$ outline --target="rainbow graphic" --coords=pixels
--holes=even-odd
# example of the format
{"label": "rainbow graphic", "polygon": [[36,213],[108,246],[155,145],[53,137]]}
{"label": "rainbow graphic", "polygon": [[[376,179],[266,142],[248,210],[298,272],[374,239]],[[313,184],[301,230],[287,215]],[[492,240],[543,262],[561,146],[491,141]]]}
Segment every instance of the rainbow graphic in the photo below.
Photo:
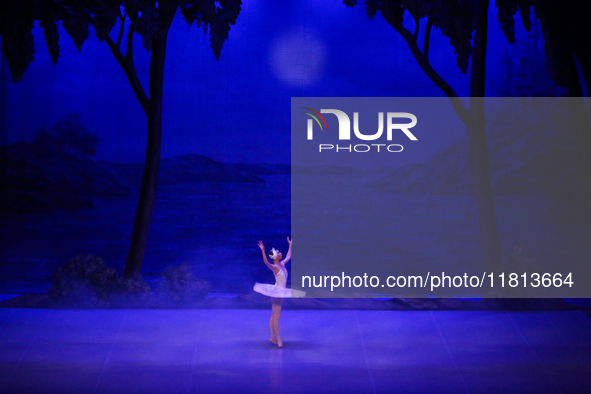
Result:
{"label": "rainbow graphic", "polygon": [[[307,107],[303,107],[303,108],[313,112],[314,114],[306,112],[306,114],[310,116],[317,122],[321,129],[322,131],[323,129],[323,127],[318,118],[319,117],[321,119],[328,132],[328,127],[325,120],[321,114],[313,109]],[[318,117],[314,116],[315,113]]]}

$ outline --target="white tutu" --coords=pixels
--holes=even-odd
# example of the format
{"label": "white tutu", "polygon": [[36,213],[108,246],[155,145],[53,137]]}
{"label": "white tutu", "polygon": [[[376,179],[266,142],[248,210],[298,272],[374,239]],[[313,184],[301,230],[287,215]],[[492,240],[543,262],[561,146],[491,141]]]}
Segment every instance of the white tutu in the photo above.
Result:
{"label": "white tutu", "polygon": [[306,293],[303,291],[287,288],[285,287],[287,274],[284,269],[280,269],[278,273],[275,276],[276,281],[275,285],[267,284],[255,283],[254,287],[254,291],[267,296],[275,298],[299,298],[304,297]]}
{"label": "white tutu", "polygon": [[254,287],[254,291],[270,297],[277,298],[299,298],[304,297],[306,293],[302,291],[283,287],[279,287],[274,285],[268,284],[255,283]]}

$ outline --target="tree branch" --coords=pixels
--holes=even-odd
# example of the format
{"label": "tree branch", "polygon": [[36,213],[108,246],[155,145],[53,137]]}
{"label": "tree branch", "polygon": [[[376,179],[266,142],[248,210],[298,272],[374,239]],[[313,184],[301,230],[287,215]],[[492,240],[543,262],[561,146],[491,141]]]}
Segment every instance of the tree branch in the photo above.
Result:
{"label": "tree branch", "polygon": [[400,24],[395,23],[389,18],[385,17],[386,21],[405,39],[415,59],[421,68],[430,79],[446,94],[460,119],[465,123],[468,121],[468,110],[458,98],[457,94],[449,84],[434,70],[426,57],[421,52],[413,36],[410,31]]}
{"label": "tree branch", "polygon": [[118,36],[116,46],[117,44],[117,48],[120,48],[120,46],[122,39],[124,31],[125,21],[127,13],[126,12],[123,16],[121,13],[121,10],[119,10],[120,24],[120,28]]}
{"label": "tree branch", "polygon": [[145,113],[148,114],[150,110],[149,101],[139,79],[136,74],[132,59],[129,59],[125,56],[123,56],[118,47],[108,35],[106,41],[116,59],[124,71],[133,90],[137,98]]}
{"label": "tree branch", "polygon": [[423,48],[423,53],[424,59],[428,61],[428,55],[430,39],[430,35],[432,24],[430,17],[427,18],[427,23],[425,32]]}
{"label": "tree branch", "polygon": [[136,10],[133,17],[130,16],[131,23],[128,32],[127,42],[126,45],[127,45],[125,57],[131,62],[131,63],[133,67],[133,34],[135,31],[137,23],[138,18],[138,14]]}
{"label": "tree branch", "polygon": [[413,34],[413,38],[415,42],[417,41],[419,33],[420,21],[421,20],[417,17],[414,17],[415,25],[415,30]]}
{"label": "tree branch", "polygon": [[[108,34],[105,41],[106,41],[113,54],[125,73],[136,96],[146,115],[148,115],[151,109],[148,99],[136,73],[135,70],[132,57],[128,58],[129,51],[131,46],[129,39],[135,27],[135,23],[137,20],[137,12],[136,16],[132,22],[128,36],[128,44],[127,42],[128,51],[124,57],[119,48]],[[96,28],[94,18],[90,15],[86,15],[86,18],[92,26]]]}
{"label": "tree branch", "polygon": [[475,9],[475,20],[476,24],[474,34],[472,57],[470,67],[470,94],[471,100],[475,97],[485,97],[485,63],[487,43],[488,21],[488,16],[489,0],[479,0]]}

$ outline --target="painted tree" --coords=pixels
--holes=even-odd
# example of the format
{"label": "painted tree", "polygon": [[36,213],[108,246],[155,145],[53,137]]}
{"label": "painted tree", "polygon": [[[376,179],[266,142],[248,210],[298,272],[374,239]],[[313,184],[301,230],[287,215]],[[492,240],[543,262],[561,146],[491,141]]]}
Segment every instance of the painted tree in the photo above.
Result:
{"label": "painted tree", "polygon": [[[487,270],[492,271],[500,267],[502,252],[490,180],[490,169],[487,148],[484,109],[485,83],[485,63],[487,44],[488,18],[489,0],[422,0],[418,1],[406,0],[365,0],[366,11],[369,18],[373,20],[379,11],[383,17],[405,41],[417,63],[425,73],[448,97],[455,111],[466,127],[469,138],[471,171],[479,221],[479,233],[484,265]],[[454,89],[436,72],[429,59],[430,36],[432,28],[438,28],[444,36],[449,38],[456,55],[457,65],[465,75],[470,70],[470,98],[468,108],[463,104]],[[413,33],[403,25],[404,13],[408,11],[416,24]],[[418,42],[421,19],[426,19],[422,48]],[[353,7],[358,4],[358,0],[344,0],[345,5]]]}
{"label": "painted tree", "polygon": [[[551,77],[555,84],[568,89],[567,96],[572,97],[569,101],[571,121],[576,123],[577,136],[579,143],[581,162],[580,175],[586,196],[587,211],[591,209],[591,126],[589,122],[589,116],[583,99],[576,99],[583,96],[582,85],[586,85],[587,97],[591,91],[591,25],[588,21],[588,17],[591,13],[591,2],[578,0],[565,2],[557,2],[549,0],[521,0],[517,2],[506,0],[497,0],[498,16],[508,41],[512,44],[515,40],[515,16],[519,8],[524,28],[529,32],[531,27],[530,20],[530,10],[540,20],[547,62]],[[557,201],[564,206],[578,206],[582,209],[579,192],[576,187],[569,190],[562,190],[562,194]],[[583,82],[579,77],[575,58],[579,60]],[[591,317],[591,303],[589,315]]]}
{"label": "painted tree", "polygon": [[591,2],[580,0],[564,2],[558,2],[550,0],[496,0],[499,22],[508,41],[512,45],[515,41],[515,16],[519,11],[523,25],[528,33],[531,29],[532,10],[534,16],[540,20],[548,67],[552,78],[555,84],[569,89],[569,96],[578,97],[582,96],[581,84],[576,67],[575,57],[579,60],[587,91],[591,90],[591,26],[586,19],[591,12]]}
{"label": "painted tree", "polygon": [[[557,2],[550,0],[497,0],[498,13],[499,21],[508,40],[512,45],[515,41],[515,16],[519,8],[524,28],[529,32],[531,28],[530,19],[530,9],[540,21],[546,55],[551,76],[555,84],[568,88],[568,97],[583,97],[582,85],[575,61],[575,56],[579,61],[588,97],[591,92],[591,24],[587,21],[591,11],[591,1],[579,0],[564,2]],[[586,181],[587,200],[591,199],[591,129],[588,112],[583,101],[575,99],[571,101],[574,118],[578,123],[578,134],[584,167],[580,174]],[[573,197],[568,193],[563,199],[563,204],[571,204]],[[591,317],[591,302],[586,316]]]}
{"label": "painted tree", "polygon": [[[98,40],[106,43],[124,72],[147,119],[147,143],[144,168],[138,204],[135,216],[131,242],[123,273],[124,277],[139,276],[147,242],[148,231],[156,194],[161,149],[163,85],[168,32],[178,9],[189,27],[194,23],[210,35],[211,49],[218,60],[224,43],[241,10],[241,0],[47,0],[3,0],[0,6],[0,34],[2,38],[2,50],[10,69],[13,82],[19,82],[34,57],[34,40],[32,32],[35,20],[43,30],[51,60],[56,63],[60,54],[58,24],[60,23],[80,51],[89,34],[90,26],[94,28]],[[150,65],[148,94],[142,85],[135,70],[133,38],[134,34],[140,34],[144,48],[150,53]],[[118,21],[119,27],[114,40],[110,35]],[[122,44],[124,37],[126,42],[122,50]]]}
{"label": "painted tree", "polygon": [[[550,0],[497,0],[498,14],[499,21],[510,45],[515,42],[515,15],[519,10],[524,28],[529,32],[531,28],[531,11],[540,21],[548,67],[552,79],[555,84],[567,88],[569,97],[583,97],[582,85],[586,85],[587,97],[591,91],[591,25],[588,21],[588,17],[591,13],[591,1],[579,1],[557,2]],[[580,121],[579,135],[585,166],[583,173],[586,177],[589,191],[591,196],[591,129],[588,122],[588,117],[582,100],[571,100],[573,112]],[[579,60],[583,81],[579,77],[575,58]]]}

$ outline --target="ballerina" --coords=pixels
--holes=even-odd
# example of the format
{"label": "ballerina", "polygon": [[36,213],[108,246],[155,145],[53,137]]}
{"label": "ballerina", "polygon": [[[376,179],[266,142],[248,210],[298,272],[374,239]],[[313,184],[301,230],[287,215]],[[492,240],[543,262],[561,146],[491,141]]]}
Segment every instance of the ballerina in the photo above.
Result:
{"label": "ballerina", "polygon": [[285,259],[281,261],[282,254],[274,248],[271,249],[269,256],[275,264],[270,264],[267,259],[263,242],[259,240],[258,245],[262,252],[263,259],[265,264],[274,274],[276,282],[275,285],[255,283],[254,290],[264,295],[271,297],[272,305],[272,314],[269,322],[271,334],[270,341],[280,347],[283,347],[283,343],[279,333],[279,327],[278,323],[280,315],[283,298],[298,297],[306,296],[304,291],[290,289],[285,287],[288,274],[285,265],[291,258],[291,253],[292,241],[287,237],[289,248]]}

